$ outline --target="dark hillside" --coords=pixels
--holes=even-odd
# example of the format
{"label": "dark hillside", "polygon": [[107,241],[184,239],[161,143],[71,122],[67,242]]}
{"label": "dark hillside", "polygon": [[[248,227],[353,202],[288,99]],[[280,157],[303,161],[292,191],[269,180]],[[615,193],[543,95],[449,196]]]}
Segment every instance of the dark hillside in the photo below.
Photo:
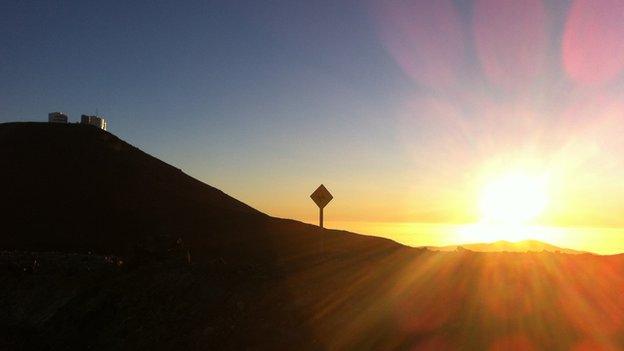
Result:
{"label": "dark hillside", "polygon": [[[281,256],[288,251],[314,250],[321,247],[309,246],[322,232],[315,227],[297,222],[272,218],[128,144],[110,133],[93,127],[76,124],[20,123],[0,124],[0,183],[4,185],[0,206],[3,233],[0,237],[0,247],[7,249],[87,251],[124,254],[139,247],[160,251],[174,244],[179,237],[200,259],[205,254],[235,255],[241,257],[273,255],[277,250]],[[388,240],[359,236],[359,243],[365,246],[370,244],[396,248],[400,246]],[[332,246],[339,251],[346,234],[326,230],[327,240],[339,240]],[[355,243],[350,240],[348,249],[353,250]]]}
{"label": "dark hillside", "polygon": [[[317,304],[364,276],[374,263],[393,255],[413,251],[389,240],[324,229],[294,221],[270,217],[156,159],[106,132],[90,126],[38,123],[0,124],[0,158],[3,171],[0,180],[5,186],[0,209],[2,216],[0,275],[0,298],[4,303],[0,310],[0,348],[33,349],[213,349],[266,348],[291,349],[295,345],[323,349],[321,339],[310,334],[310,315],[303,317],[302,310],[309,303]],[[186,250],[192,253],[192,264],[186,261]],[[301,297],[295,298],[290,293],[302,291]],[[177,238],[182,238],[182,245],[176,245]]]}

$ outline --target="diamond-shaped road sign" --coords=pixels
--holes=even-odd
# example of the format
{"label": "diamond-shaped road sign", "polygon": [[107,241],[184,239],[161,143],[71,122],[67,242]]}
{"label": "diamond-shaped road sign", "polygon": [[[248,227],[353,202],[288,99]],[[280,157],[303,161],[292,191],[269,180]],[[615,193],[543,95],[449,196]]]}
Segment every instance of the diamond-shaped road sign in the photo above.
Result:
{"label": "diamond-shaped road sign", "polygon": [[325,187],[322,183],[310,196],[315,203],[316,203],[319,208],[319,226],[323,229],[323,208],[334,198]]}
{"label": "diamond-shaped road sign", "polygon": [[312,200],[316,203],[319,208],[324,208],[333,198],[329,191],[325,188],[323,184],[321,184],[310,196]]}

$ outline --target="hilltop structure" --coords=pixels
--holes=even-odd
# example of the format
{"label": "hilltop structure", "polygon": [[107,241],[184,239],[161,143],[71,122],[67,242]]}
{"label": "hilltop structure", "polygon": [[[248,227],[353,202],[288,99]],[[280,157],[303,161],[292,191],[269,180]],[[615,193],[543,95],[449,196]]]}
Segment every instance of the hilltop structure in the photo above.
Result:
{"label": "hilltop structure", "polygon": [[53,123],[68,123],[68,118],[67,114],[60,112],[53,112],[48,114],[48,122]]}
{"label": "hilltop structure", "polygon": [[85,114],[81,115],[81,124],[83,124],[92,125],[104,130],[107,130],[107,124],[106,120],[102,117],[94,115],[83,115]]}
{"label": "hilltop structure", "polygon": [[[100,116],[94,115],[88,115],[82,114],[80,123],[82,124],[91,125],[99,128],[103,130],[107,130],[107,123],[106,119]],[[61,112],[52,112],[48,114],[48,123],[63,123],[68,124],[68,114]]]}

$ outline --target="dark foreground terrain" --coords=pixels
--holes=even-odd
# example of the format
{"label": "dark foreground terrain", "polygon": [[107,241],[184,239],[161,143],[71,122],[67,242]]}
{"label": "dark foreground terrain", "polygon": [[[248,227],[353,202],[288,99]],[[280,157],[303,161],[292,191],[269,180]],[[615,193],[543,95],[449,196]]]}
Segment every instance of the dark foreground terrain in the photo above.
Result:
{"label": "dark foreground terrain", "polygon": [[[131,268],[115,265],[108,257],[92,254],[3,252],[0,297],[3,303],[0,312],[0,345],[3,349],[62,350],[67,349],[86,350],[147,349],[170,350],[260,349],[449,350],[621,350],[624,345],[624,277],[622,258],[542,253],[437,253],[425,251],[404,252],[399,251],[369,255],[362,252],[295,265],[268,266],[251,262],[243,265],[216,258],[188,265],[182,258],[176,256]],[[30,270],[35,257],[40,264],[36,271]]]}
{"label": "dark foreground terrain", "polygon": [[278,349],[343,350],[624,350],[624,257],[557,253],[478,253],[467,250],[440,252],[405,247],[391,241],[334,230],[323,230],[299,222],[269,217],[98,129],[76,125],[4,124],[0,126],[1,197],[0,268],[0,350],[90,350],[146,349],[165,350]]}

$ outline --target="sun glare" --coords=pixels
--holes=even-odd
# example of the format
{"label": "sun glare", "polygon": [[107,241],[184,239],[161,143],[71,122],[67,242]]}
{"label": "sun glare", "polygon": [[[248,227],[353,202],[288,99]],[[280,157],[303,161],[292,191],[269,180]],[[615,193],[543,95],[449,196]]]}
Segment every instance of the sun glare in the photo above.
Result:
{"label": "sun glare", "polygon": [[461,242],[491,242],[499,240],[505,240],[514,242],[522,240],[531,239],[550,241],[550,232],[539,226],[535,226],[533,222],[538,216],[542,214],[549,202],[547,187],[547,177],[530,175],[522,173],[509,173],[490,182],[482,189],[479,200],[479,206],[481,214],[481,220],[477,223],[463,226],[457,232],[457,239]]}
{"label": "sun glare", "polygon": [[542,213],[548,203],[547,184],[547,180],[545,176],[534,176],[518,173],[512,173],[504,176],[486,185],[481,194],[479,204],[483,221],[488,223],[511,224],[518,225],[525,224],[532,221]]}

